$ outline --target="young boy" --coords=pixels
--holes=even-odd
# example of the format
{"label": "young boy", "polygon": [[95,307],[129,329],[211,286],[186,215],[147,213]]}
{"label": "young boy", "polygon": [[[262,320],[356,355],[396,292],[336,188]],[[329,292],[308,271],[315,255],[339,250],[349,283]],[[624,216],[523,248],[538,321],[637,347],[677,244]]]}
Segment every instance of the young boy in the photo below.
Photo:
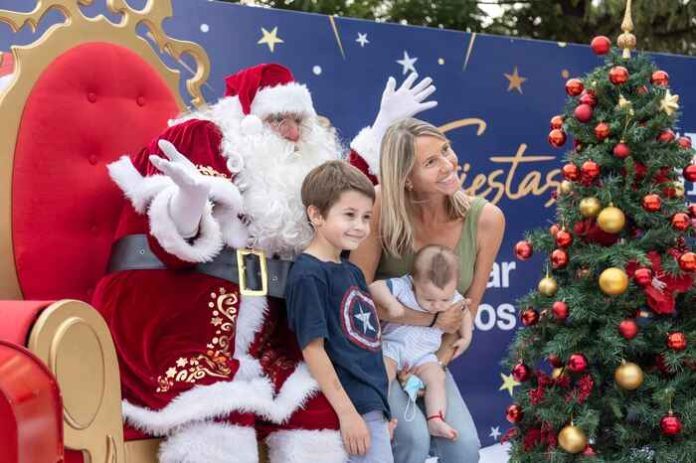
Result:
{"label": "young boy", "polygon": [[388,430],[390,414],[387,398],[388,384],[381,348],[381,330],[375,307],[360,269],[340,256],[342,252],[355,249],[369,234],[371,214],[375,195],[371,182],[357,169],[342,161],[332,161],[321,165],[311,171],[303,182],[301,196],[315,234],[307,249],[297,257],[288,277],[286,296],[289,323],[296,335],[305,360],[313,376],[338,416],[343,443],[351,462],[392,463],[393,459]]}
{"label": "young boy", "polygon": [[[458,260],[455,253],[441,245],[428,245],[419,250],[414,257],[410,275],[373,282],[369,287],[376,303],[383,307],[393,316],[398,316],[403,310],[403,306],[418,311],[436,313],[446,310],[455,302],[466,304],[466,300],[456,290],[459,274]],[[406,369],[413,369],[425,386],[425,404],[429,434],[455,440],[459,433],[445,421],[445,411],[447,407],[445,384],[445,374],[434,353],[440,349],[443,332],[437,328],[389,323],[384,326],[383,336],[385,360],[389,382],[394,381],[397,372]],[[459,331],[461,337],[454,345],[453,359],[468,348],[472,337],[473,321],[469,310],[465,310],[465,316]]]}

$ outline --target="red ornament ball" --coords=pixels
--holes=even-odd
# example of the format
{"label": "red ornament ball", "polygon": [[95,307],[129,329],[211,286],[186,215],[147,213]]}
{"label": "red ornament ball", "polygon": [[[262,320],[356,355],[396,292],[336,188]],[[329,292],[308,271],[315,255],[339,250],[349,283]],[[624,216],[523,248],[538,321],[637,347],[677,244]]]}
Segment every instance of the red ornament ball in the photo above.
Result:
{"label": "red ornament ball", "polygon": [[687,345],[687,340],[686,335],[682,332],[673,332],[668,334],[666,342],[667,347],[675,351],[681,351],[686,349]]}
{"label": "red ornament ball", "polygon": [[683,169],[683,175],[686,180],[690,182],[696,182],[696,164],[691,164],[689,165]]}
{"label": "red ornament ball", "polygon": [[696,253],[692,252],[686,252],[680,256],[678,260],[679,265],[681,270],[688,272],[692,272],[696,271]]}
{"label": "red ornament ball", "polygon": [[643,267],[637,269],[634,274],[634,279],[637,284],[642,287],[646,287],[651,284],[653,276],[652,274],[652,270],[648,268]]}
{"label": "red ornament ball", "polygon": [[557,354],[551,354],[547,356],[547,359],[551,365],[555,368],[559,368],[563,366],[563,362]]}
{"label": "red ornament ball", "polygon": [[589,445],[588,444],[584,450],[583,449],[582,455],[585,456],[596,456],[596,453],[593,448]]}
{"label": "red ornament ball", "polygon": [[588,122],[592,119],[593,113],[593,109],[591,105],[585,104],[578,105],[574,111],[574,115],[577,120],[582,123]]}
{"label": "red ornament ball", "polygon": [[564,131],[560,129],[553,129],[548,136],[548,141],[553,147],[558,148],[562,147],[565,143],[567,139],[566,135]]}
{"label": "red ornament ball", "polygon": [[696,203],[693,203],[688,206],[689,213],[692,218],[696,218]]}
{"label": "red ornament ball", "polygon": [[671,222],[674,229],[680,231],[685,231],[689,228],[691,220],[688,214],[681,212],[675,214],[672,218]]}
{"label": "red ornament ball", "polygon": [[549,227],[549,232],[551,236],[555,238],[557,234],[561,229],[559,225],[558,224],[554,224]]}
{"label": "red ornament ball", "polygon": [[660,422],[660,427],[664,436],[673,436],[677,435],[681,432],[682,428],[682,424],[679,418],[670,411],[667,415],[662,418]]}
{"label": "red ornament ball", "polygon": [[613,155],[618,158],[623,159],[631,155],[631,151],[629,147],[629,146],[622,142],[620,142],[614,147],[613,151]]}
{"label": "red ornament ball", "polygon": [[563,229],[559,231],[556,235],[555,240],[557,245],[562,248],[566,248],[570,246],[573,242],[573,237],[571,233]]}
{"label": "red ornament ball", "polygon": [[591,160],[589,160],[584,162],[581,168],[582,174],[584,177],[591,180],[596,178],[600,173],[600,168],[598,164]]}
{"label": "red ornament ball", "polygon": [[651,78],[651,83],[656,86],[665,87],[669,85],[669,74],[663,70],[659,70],[652,73]]}
{"label": "red ornament ball", "polygon": [[610,39],[605,36],[598,36],[593,38],[590,45],[594,53],[598,55],[604,55],[608,53],[611,49],[611,43]]}
{"label": "red ornament ball", "polygon": [[577,180],[580,176],[580,170],[575,164],[569,163],[562,166],[562,172],[563,176],[566,180],[573,181]]}
{"label": "red ornament ball", "polygon": [[595,136],[600,142],[610,136],[610,129],[609,125],[603,122],[601,122],[596,125],[594,129]]}
{"label": "red ornament ball", "polygon": [[559,115],[555,115],[551,120],[550,123],[551,129],[557,129],[561,130],[563,127],[564,120],[563,116]]}
{"label": "red ornament ball", "polygon": [[651,212],[658,212],[661,208],[661,201],[660,197],[656,194],[649,194],[644,197],[642,202],[642,206],[646,211]]}
{"label": "red ornament ball", "polygon": [[597,99],[596,95],[593,91],[589,90],[585,90],[580,96],[579,101],[580,104],[584,104],[588,105],[593,108],[595,107],[597,103]]}
{"label": "red ornament ball", "polygon": [[636,337],[639,331],[639,328],[636,322],[632,319],[625,319],[620,323],[618,328],[620,333],[625,339],[630,340]]}
{"label": "red ornament ball", "polygon": [[584,372],[587,368],[588,364],[586,357],[580,353],[574,353],[569,357],[568,364],[568,368],[571,372],[578,373]]}
{"label": "red ornament ball", "polygon": [[519,260],[528,260],[532,256],[533,252],[533,248],[532,244],[528,241],[522,240],[515,245],[514,249],[516,256]]}
{"label": "red ornament ball", "polygon": [[512,375],[515,380],[519,382],[524,382],[528,380],[531,376],[531,369],[524,363],[521,361],[515,365],[512,370]]}
{"label": "red ornament ball", "polygon": [[680,147],[684,149],[691,149],[692,147],[692,143],[690,138],[688,137],[680,137],[677,141]]}
{"label": "red ornament ball", "polygon": [[522,409],[520,405],[516,404],[512,404],[506,408],[506,418],[510,423],[514,424],[520,422],[524,414]]}
{"label": "red ornament ball", "polygon": [[563,249],[555,249],[551,254],[550,258],[552,265],[552,269],[562,269],[566,267],[569,261],[569,257],[567,251]]}
{"label": "red ornament ball", "polygon": [[584,85],[581,80],[576,78],[572,78],[567,81],[565,86],[567,94],[574,97],[581,94],[584,89]]}
{"label": "red ornament ball", "polygon": [[667,129],[660,133],[658,137],[658,141],[662,142],[667,143],[674,141],[676,137],[674,133],[671,129]]}
{"label": "red ornament ball", "polygon": [[629,72],[625,67],[621,66],[614,66],[609,72],[609,78],[611,82],[615,85],[620,85],[626,83],[629,77]]}
{"label": "red ornament ball", "polygon": [[555,318],[560,321],[563,321],[567,319],[569,315],[569,309],[567,304],[563,301],[556,301],[552,306],[552,311]]}
{"label": "red ornament ball", "polygon": [[524,326],[532,326],[537,324],[539,319],[539,315],[537,311],[532,308],[528,308],[521,312],[521,320]]}

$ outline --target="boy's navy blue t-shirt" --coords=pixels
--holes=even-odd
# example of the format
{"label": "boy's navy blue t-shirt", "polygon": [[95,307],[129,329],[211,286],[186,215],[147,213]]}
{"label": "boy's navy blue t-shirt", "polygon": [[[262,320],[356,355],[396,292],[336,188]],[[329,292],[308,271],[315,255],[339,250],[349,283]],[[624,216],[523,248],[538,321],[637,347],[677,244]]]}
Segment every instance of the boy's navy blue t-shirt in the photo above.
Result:
{"label": "boy's navy blue t-shirt", "polygon": [[360,269],[345,259],[340,263],[322,261],[304,252],[296,260],[290,271],[286,288],[286,303],[290,328],[295,332],[300,346],[303,350],[312,340],[324,338],[324,347],[336,371],[342,385],[360,415],[372,411],[383,411],[388,418],[390,414],[387,397],[388,382],[381,347],[381,330],[374,303],[371,298],[363,275]]}

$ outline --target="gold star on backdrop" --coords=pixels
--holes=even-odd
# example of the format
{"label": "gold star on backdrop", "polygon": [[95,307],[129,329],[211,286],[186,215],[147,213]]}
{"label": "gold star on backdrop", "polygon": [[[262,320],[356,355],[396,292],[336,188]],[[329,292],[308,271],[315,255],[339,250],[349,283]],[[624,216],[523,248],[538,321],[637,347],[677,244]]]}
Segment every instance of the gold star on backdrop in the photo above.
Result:
{"label": "gold star on backdrop", "polygon": [[508,391],[511,397],[513,396],[513,391],[514,387],[518,386],[521,384],[515,380],[511,375],[506,375],[500,372],[500,375],[503,381],[502,385],[499,389],[500,391],[504,390]]}
{"label": "gold star on backdrop", "polygon": [[504,75],[509,81],[509,85],[506,91],[517,90],[522,95],[522,83],[528,79],[523,77],[518,74],[518,69],[516,65],[512,74],[505,73]]}
{"label": "gold star on backdrop", "polygon": [[267,31],[265,28],[261,28],[263,36],[256,44],[267,44],[271,52],[274,52],[274,48],[276,44],[285,42],[281,38],[277,37],[277,27],[274,27],[271,32]]}
{"label": "gold star on backdrop", "polygon": [[672,95],[668,88],[664,97],[660,103],[660,109],[664,111],[667,115],[671,116],[679,107],[678,100],[679,102],[679,95]]}

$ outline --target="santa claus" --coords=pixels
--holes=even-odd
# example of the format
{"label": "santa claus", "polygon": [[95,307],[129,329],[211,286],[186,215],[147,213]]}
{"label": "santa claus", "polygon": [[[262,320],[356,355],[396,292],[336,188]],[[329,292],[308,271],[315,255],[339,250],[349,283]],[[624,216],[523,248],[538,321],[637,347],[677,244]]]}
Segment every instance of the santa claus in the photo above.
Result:
{"label": "santa claus", "polygon": [[[216,104],[178,119],[151,144],[132,157],[124,157],[109,166],[110,174],[129,201],[121,216],[107,275],[98,283],[93,302],[110,326],[118,354],[123,392],[123,412],[127,423],[149,434],[166,437],[160,449],[160,462],[258,462],[257,439],[267,440],[271,462],[345,462],[337,418],[305,366],[293,335],[287,328],[283,300],[284,282],[294,256],[306,246],[312,235],[299,197],[304,174],[320,163],[342,156],[335,134],[316,114],[308,88],[294,81],[291,71],[278,64],[261,64],[226,78],[226,96]],[[376,121],[353,140],[351,158],[376,175],[382,134],[392,122],[436,105],[425,101],[434,89],[429,78],[414,85],[416,76],[411,74],[397,90],[394,79],[388,81]]]}

